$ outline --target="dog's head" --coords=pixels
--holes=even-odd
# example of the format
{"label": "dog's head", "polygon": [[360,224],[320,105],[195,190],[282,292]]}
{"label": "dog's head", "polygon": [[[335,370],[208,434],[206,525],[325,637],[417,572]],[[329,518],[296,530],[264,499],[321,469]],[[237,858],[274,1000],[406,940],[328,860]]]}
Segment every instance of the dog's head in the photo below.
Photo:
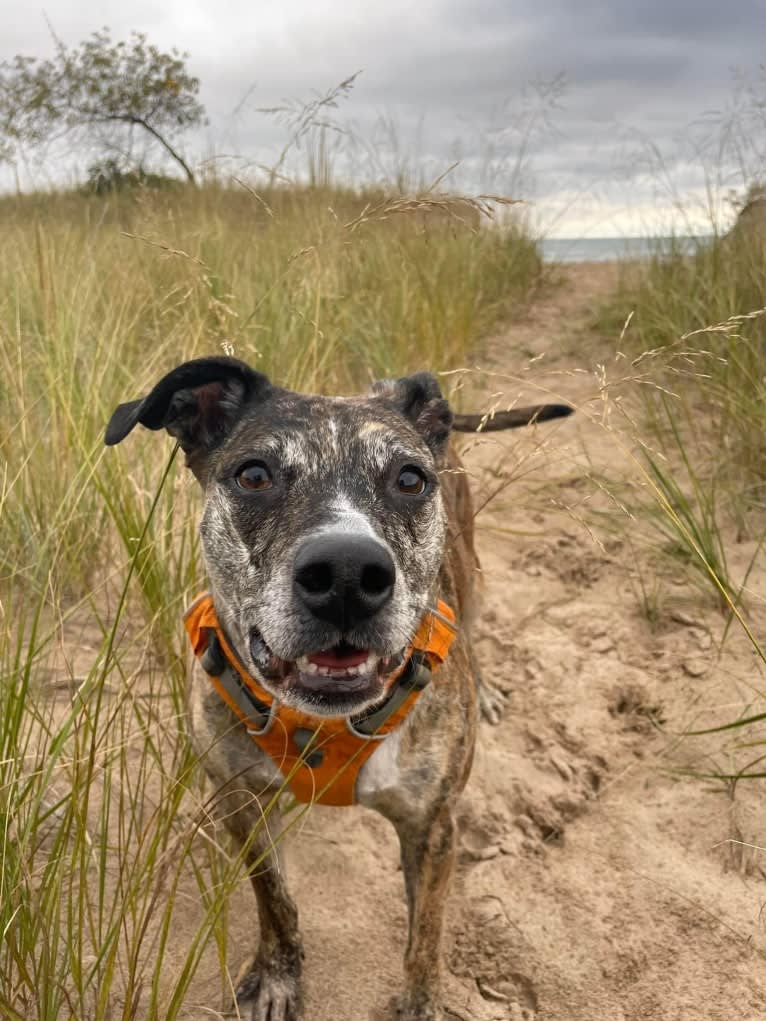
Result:
{"label": "dog's head", "polygon": [[145,398],[118,406],[106,431],[106,444],[117,444],[139,423],[152,430],[165,429],[177,439],[206,497],[200,532],[216,608],[227,633],[254,676],[278,699],[313,713],[335,715],[359,712],[381,699],[431,600],[443,554],[446,521],[438,482],[453,417],[434,377],[426,373],[376,384],[368,395],[348,398],[308,396],[281,389],[240,361],[224,357],[193,360],[168,373]]}

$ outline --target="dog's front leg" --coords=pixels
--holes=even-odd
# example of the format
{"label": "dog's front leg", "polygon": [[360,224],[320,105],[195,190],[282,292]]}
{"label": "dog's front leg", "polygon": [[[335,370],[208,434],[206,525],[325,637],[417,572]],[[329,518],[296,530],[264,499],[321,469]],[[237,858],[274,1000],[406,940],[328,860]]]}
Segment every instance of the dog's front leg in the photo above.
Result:
{"label": "dog's front leg", "polygon": [[227,828],[241,847],[245,848],[244,857],[257,901],[260,926],[260,941],[254,957],[241,975],[236,994],[238,1009],[251,1008],[251,1021],[298,1021],[302,1014],[301,978],[303,951],[299,933],[297,908],[287,889],[285,873],[278,849],[272,842],[281,829],[279,813],[272,810],[265,825],[260,807],[251,794],[240,789],[231,789],[218,800],[218,810]]}
{"label": "dog's front leg", "polygon": [[440,988],[441,968],[440,949],[445,903],[454,864],[456,842],[455,827],[449,804],[443,803],[419,825],[407,818],[395,821],[400,841],[402,862],[409,912],[409,934],[405,960],[405,991],[398,1003],[399,1018],[403,1021],[439,1021],[443,1016],[440,1005]]}

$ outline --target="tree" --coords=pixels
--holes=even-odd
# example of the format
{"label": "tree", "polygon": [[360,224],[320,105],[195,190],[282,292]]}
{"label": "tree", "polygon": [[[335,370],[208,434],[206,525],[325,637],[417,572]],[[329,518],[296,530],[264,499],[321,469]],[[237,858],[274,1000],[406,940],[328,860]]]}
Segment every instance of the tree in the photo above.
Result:
{"label": "tree", "polygon": [[133,32],[128,41],[113,42],[108,29],[101,29],[72,49],[56,38],[55,57],[45,60],[21,55],[0,64],[0,156],[9,154],[15,144],[41,145],[63,134],[74,134],[103,146],[115,146],[125,134],[140,128],[181,167],[190,183],[195,184],[195,175],[174,144],[176,134],[204,123],[205,111],[198,99],[199,81],[186,70],[187,55],[174,50],[166,54],[148,42],[145,34]]}

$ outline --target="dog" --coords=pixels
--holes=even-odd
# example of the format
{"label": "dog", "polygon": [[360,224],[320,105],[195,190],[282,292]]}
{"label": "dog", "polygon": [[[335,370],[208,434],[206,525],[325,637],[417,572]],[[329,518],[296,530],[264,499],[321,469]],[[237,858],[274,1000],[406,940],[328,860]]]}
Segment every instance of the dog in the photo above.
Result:
{"label": "dog", "polygon": [[[204,492],[201,536],[211,596],[195,605],[186,624],[197,656],[188,685],[188,721],[192,742],[217,793],[219,815],[242,850],[256,896],[260,925],[259,946],[237,989],[237,1008],[256,1021],[298,1021],[302,1016],[301,975],[303,956],[297,909],[289,893],[272,835],[279,832],[275,793],[290,788],[300,800],[368,806],[391,820],[399,837],[409,916],[404,989],[395,1006],[401,1021],[434,1021],[443,1017],[440,1001],[440,947],[444,907],[455,856],[456,836],[453,809],[471,769],[481,685],[470,641],[475,557],[471,493],[449,434],[510,428],[569,415],[571,407],[556,404],[514,409],[489,416],[453,414],[433,375],[426,373],[375,383],[368,394],[352,397],[307,396],[281,389],[239,359],[210,356],[182,364],[162,378],[146,397],[119,405],[107,426],[105,443],[118,444],[139,424],[151,430],[165,429],[178,443]],[[347,761],[332,759],[333,740]]]}

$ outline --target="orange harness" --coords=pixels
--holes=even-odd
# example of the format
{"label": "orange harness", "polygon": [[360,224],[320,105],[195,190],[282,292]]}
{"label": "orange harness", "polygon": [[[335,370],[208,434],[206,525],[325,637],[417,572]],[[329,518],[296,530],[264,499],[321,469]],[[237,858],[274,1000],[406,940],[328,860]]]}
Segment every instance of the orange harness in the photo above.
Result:
{"label": "orange harness", "polygon": [[454,613],[446,603],[439,601],[436,609],[427,612],[408,650],[405,661],[384,705],[363,719],[319,717],[293,709],[278,702],[250,676],[231,646],[218,620],[211,595],[206,593],[198,597],[185,614],[184,621],[195,655],[221,698],[244,725],[253,741],[271,757],[297,800],[337,806],[353,805],[356,801],[355,790],[357,777],[362,766],[385,738],[405,719],[430,679],[431,672],[444,662],[456,633]]}

